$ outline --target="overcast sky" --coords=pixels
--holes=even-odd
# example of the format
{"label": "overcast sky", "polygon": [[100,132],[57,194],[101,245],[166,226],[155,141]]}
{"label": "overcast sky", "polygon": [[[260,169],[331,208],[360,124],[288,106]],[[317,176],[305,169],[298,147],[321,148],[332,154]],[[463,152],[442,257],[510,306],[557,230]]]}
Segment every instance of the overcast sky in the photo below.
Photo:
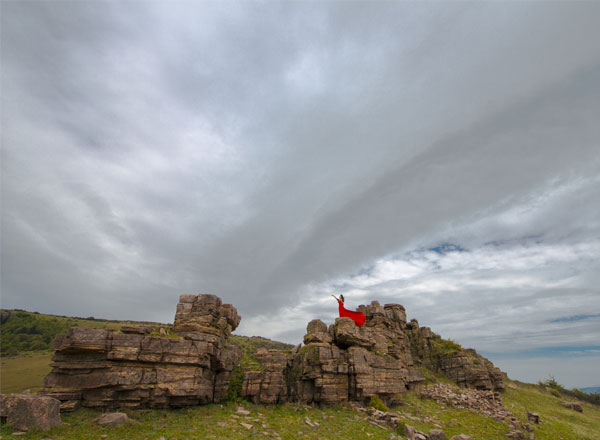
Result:
{"label": "overcast sky", "polygon": [[243,319],[237,333],[299,343],[311,318],[333,323],[338,309],[330,294],[344,294],[350,308],[373,301],[404,304],[408,315],[442,335],[485,354],[514,378],[533,382],[551,375],[567,387],[600,385],[600,290],[600,2],[559,3],[231,2],[1,2],[1,6],[2,104],[2,307],[70,315],[172,322],[179,293],[211,293],[236,306]]}

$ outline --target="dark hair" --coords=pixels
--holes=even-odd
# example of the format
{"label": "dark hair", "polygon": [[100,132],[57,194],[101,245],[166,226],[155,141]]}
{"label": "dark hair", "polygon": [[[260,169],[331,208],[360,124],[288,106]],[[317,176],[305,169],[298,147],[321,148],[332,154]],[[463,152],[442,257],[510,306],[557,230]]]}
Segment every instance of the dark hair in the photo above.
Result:
{"label": "dark hair", "polygon": [[340,298],[342,302],[345,302],[344,297],[341,293],[340,295]]}

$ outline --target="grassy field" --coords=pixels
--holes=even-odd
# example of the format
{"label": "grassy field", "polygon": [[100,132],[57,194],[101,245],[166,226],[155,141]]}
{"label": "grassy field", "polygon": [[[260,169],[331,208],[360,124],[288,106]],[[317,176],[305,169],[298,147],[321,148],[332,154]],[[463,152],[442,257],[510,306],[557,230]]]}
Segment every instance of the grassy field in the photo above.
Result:
{"label": "grassy field", "polygon": [[28,353],[20,356],[8,357],[3,357],[0,362],[0,393],[36,393],[41,386],[44,378],[51,370],[49,365],[52,353],[49,351]]}

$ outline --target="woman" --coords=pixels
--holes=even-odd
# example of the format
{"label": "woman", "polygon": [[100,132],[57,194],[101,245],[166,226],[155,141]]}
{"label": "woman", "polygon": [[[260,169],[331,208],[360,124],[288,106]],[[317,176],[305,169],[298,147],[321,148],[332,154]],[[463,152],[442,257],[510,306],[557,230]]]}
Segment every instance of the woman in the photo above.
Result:
{"label": "woman", "polygon": [[366,319],[365,315],[361,312],[348,310],[344,307],[344,298],[341,294],[339,299],[333,295],[332,296],[338,301],[339,309],[339,313],[340,317],[347,317],[353,320],[357,326],[361,326],[365,324]]}

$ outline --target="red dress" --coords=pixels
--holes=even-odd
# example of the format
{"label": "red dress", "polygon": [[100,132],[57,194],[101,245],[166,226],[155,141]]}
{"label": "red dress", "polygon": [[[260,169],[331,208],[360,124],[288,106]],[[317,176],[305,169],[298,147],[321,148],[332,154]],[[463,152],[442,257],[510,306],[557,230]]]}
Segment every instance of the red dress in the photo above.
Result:
{"label": "red dress", "polygon": [[339,313],[340,317],[347,317],[351,319],[355,322],[357,326],[361,326],[365,323],[366,319],[365,315],[361,312],[357,311],[352,311],[348,310],[344,307],[344,303],[340,300],[338,300],[339,308]]}

